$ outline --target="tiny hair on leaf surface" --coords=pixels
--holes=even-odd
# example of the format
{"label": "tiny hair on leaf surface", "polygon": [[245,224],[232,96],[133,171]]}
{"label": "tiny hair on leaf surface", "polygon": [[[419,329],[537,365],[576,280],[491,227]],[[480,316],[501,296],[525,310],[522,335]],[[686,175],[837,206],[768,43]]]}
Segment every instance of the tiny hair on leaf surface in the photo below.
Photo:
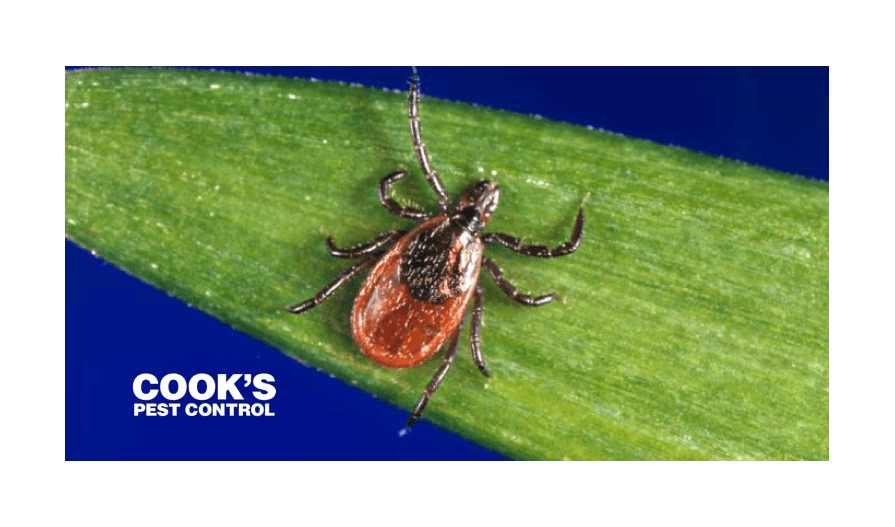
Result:
{"label": "tiny hair on leaf surface", "polygon": [[[446,381],[426,409],[427,420],[516,459],[829,459],[828,325],[828,184],[670,147],[532,117],[425,98],[420,109],[426,145],[451,199],[481,178],[501,184],[501,204],[485,230],[522,236],[525,242],[553,246],[566,240],[585,194],[586,233],[577,254],[549,262],[524,257],[494,243],[485,250],[524,294],[560,293],[554,302],[531,310],[511,301],[488,277],[482,280],[486,305],[482,341],[493,378],[484,379],[469,356],[467,339]],[[326,237],[346,248],[388,231],[412,226],[380,207],[375,188],[381,176],[406,166],[413,174],[391,189],[399,204],[434,212],[437,201],[416,167],[406,122],[406,93],[302,80],[185,70],[130,69],[75,72],[66,75],[66,236],[124,270],[311,365],[410,411],[444,351],[422,366],[399,371],[378,366],[356,350],[349,325],[351,306],[363,278],[357,278],[319,307],[299,318],[282,312],[283,306],[310,296],[342,270],[345,262],[326,254]]]}

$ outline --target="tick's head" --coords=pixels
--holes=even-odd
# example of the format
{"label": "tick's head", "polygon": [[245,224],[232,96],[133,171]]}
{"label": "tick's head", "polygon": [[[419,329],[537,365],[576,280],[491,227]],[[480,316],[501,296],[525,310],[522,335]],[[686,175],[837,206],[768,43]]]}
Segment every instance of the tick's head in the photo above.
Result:
{"label": "tick's head", "polygon": [[495,183],[486,180],[479,182],[467,189],[461,198],[456,208],[457,214],[461,215],[470,221],[471,225],[476,230],[480,231],[489,220],[498,203],[500,193],[499,186]]}

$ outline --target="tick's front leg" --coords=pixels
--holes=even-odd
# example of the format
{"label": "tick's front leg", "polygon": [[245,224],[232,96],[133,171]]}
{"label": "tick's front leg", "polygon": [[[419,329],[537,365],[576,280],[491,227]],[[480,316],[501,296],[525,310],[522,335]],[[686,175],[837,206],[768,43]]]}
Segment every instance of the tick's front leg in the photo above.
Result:
{"label": "tick's front leg", "polygon": [[540,245],[528,245],[523,243],[519,238],[501,233],[487,233],[482,236],[483,243],[493,243],[497,242],[514,251],[526,255],[547,258],[555,257],[573,253],[578,249],[582,237],[584,220],[583,211],[583,207],[578,213],[570,241],[564,243],[552,249],[546,246]]}
{"label": "tick's front leg", "polygon": [[449,209],[449,202],[444,185],[439,176],[432,168],[428,153],[425,146],[422,142],[419,115],[419,102],[418,75],[414,67],[411,82],[411,88],[408,103],[408,115],[413,145],[420,165],[428,182],[439,197],[439,214],[446,214]]}

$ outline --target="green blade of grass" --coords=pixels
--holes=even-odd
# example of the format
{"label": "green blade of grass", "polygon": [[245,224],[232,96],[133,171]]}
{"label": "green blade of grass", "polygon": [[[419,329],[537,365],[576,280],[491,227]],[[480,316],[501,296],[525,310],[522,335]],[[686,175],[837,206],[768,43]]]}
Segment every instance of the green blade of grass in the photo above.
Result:
{"label": "green blade of grass", "polygon": [[[487,250],[524,293],[560,292],[559,300],[533,310],[511,301],[487,278],[483,350],[494,377],[486,380],[464,352],[430,404],[424,417],[504,454],[525,459],[828,459],[828,188],[826,184],[576,126],[426,98],[422,109],[427,147],[453,198],[470,184],[486,176],[502,185],[501,203],[487,229],[521,235],[528,241],[554,245],[568,238],[576,210],[587,193],[585,238],[577,254],[554,260],[531,259],[494,246]],[[391,229],[412,227],[380,207],[374,187],[383,175],[405,165],[417,172],[407,129],[404,94],[299,80],[192,71],[114,70],[70,73],[66,77],[66,236],[133,274],[305,362],[405,408],[411,408],[440,361],[404,371],[379,367],[361,355],[352,341],[348,321],[357,279],[316,309],[296,317],[281,309],[309,298],[351,263],[328,256],[323,243],[327,235],[347,247]],[[420,177],[398,184],[395,198],[432,210],[435,198]]]}

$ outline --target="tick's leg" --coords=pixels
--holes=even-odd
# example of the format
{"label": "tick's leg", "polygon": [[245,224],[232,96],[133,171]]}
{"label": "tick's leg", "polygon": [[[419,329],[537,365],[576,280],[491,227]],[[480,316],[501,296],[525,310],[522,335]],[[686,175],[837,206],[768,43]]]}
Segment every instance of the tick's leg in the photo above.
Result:
{"label": "tick's leg", "polygon": [[443,362],[427,386],[423,393],[406,425],[407,428],[412,427],[416,421],[420,418],[426,405],[432,395],[437,389],[446,376],[448,370],[456,356],[462,324],[462,321],[452,338],[448,349],[445,355]]}
{"label": "tick's leg", "polygon": [[504,291],[510,298],[516,301],[529,306],[540,306],[556,298],[556,292],[550,294],[538,297],[533,297],[521,294],[512,284],[505,279],[499,266],[494,262],[486,257],[484,257],[482,263],[487,269],[492,278],[500,289]]}
{"label": "tick's leg", "polygon": [[285,308],[286,311],[295,314],[299,314],[317,306],[321,303],[337,289],[361,271],[366,268],[371,266],[377,262],[379,258],[385,252],[379,252],[370,256],[365,260],[351,267],[339,275],[329,284],[321,290],[312,298],[300,304]]}
{"label": "tick's leg", "polygon": [[527,255],[547,258],[560,256],[573,253],[578,249],[582,236],[584,219],[582,207],[578,213],[570,241],[564,243],[552,249],[541,245],[526,245],[519,239],[515,237],[500,233],[488,233],[481,236],[484,243],[492,243],[497,242],[516,252]]}
{"label": "tick's leg", "polygon": [[488,378],[492,375],[485,364],[481,348],[481,336],[480,338],[483,312],[483,302],[484,288],[479,283],[476,288],[473,312],[472,314],[470,335],[473,360],[483,374]]}
{"label": "tick's leg", "polygon": [[379,184],[379,195],[380,203],[388,210],[392,213],[404,218],[418,220],[425,220],[431,218],[428,213],[409,207],[402,207],[388,195],[388,190],[391,185],[409,174],[404,170],[400,170],[384,177]]}
{"label": "tick's leg", "polygon": [[389,242],[396,240],[403,236],[408,231],[400,230],[393,230],[368,242],[349,249],[342,249],[335,246],[330,236],[326,241],[327,250],[331,255],[342,258],[357,258],[372,253]]}
{"label": "tick's leg", "polygon": [[419,96],[418,83],[418,75],[414,67],[411,82],[411,87],[408,104],[408,114],[413,145],[420,165],[427,180],[439,197],[439,214],[443,215],[448,212],[449,204],[444,186],[438,174],[432,169],[430,160],[426,149],[421,139],[420,130],[420,123],[418,111]]}

